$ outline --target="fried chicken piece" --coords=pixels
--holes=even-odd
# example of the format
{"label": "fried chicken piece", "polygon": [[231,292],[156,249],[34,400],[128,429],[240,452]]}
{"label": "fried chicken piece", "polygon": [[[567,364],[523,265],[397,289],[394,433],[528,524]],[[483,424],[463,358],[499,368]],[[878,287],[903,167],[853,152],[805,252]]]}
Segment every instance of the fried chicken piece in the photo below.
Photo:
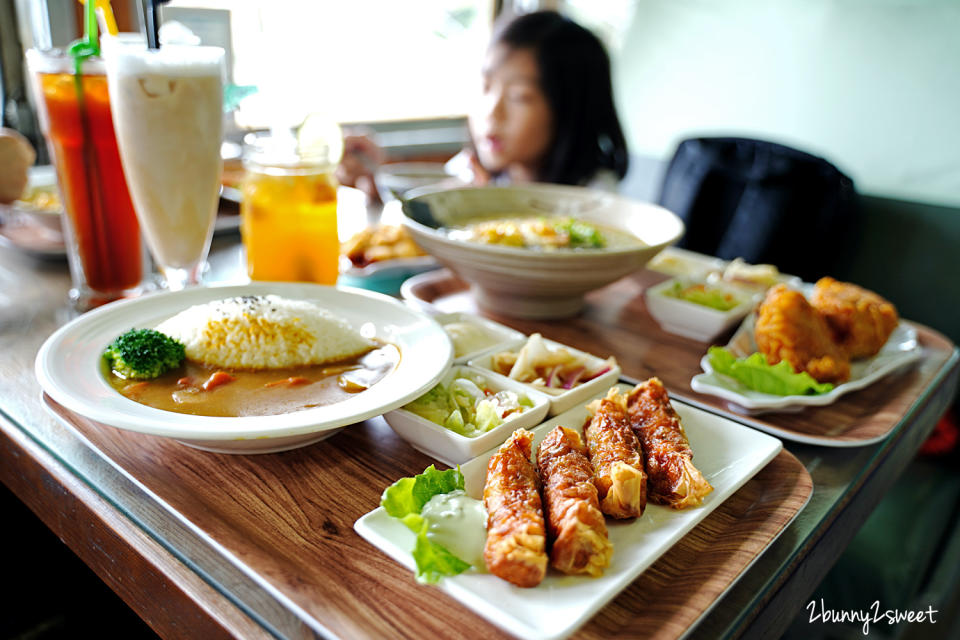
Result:
{"label": "fried chicken piece", "polygon": [[802,293],[780,284],[770,288],[758,311],[754,335],[757,346],[771,365],[785,360],[797,371],[805,371],[819,382],[842,383],[850,378],[850,364],[849,357],[834,340],[831,329],[826,320],[807,300]]}
{"label": "fried chicken piece", "polygon": [[488,514],[487,535],[484,551],[485,564],[491,573],[520,587],[534,587],[544,579],[547,567],[545,523],[539,491],[539,479],[530,458],[532,451],[532,433],[518,428],[489,461],[483,495],[483,502]]}
{"label": "fried chicken piece", "polygon": [[898,314],[894,305],[875,293],[856,285],[838,281],[828,276],[817,281],[810,301],[813,307],[825,317],[833,333],[834,341],[838,343],[851,359],[866,358],[876,355],[887,341],[899,322]]}
{"label": "fried chicken piece", "polygon": [[609,540],[604,516],[600,509],[597,490],[593,482],[593,470],[578,432],[557,425],[541,442],[537,452],[538,468],[543,485],[543,497],[547,515],[546,522],[552,543],[550,558],[552,567],[566,574],[587,574],[595,577],[600,576],[609,564],[613,548]]}
{"label": "fried chicken piece", "polygon": [[362,268],[370,264],[400,258],[410,258],[426,255],[425,251],[419,248],[403,227],[388,225],[379,225],[368,227],[355,234],[341,245],[341,253],[349,258],[355,267]]}

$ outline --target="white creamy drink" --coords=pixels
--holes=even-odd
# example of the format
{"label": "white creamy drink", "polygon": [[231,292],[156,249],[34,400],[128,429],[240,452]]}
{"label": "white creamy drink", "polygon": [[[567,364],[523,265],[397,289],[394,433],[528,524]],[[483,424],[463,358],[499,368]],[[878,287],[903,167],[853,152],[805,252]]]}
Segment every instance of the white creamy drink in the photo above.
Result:
{"label": "white creamy drink", "polygon": [[217,209],[222,164],[220,152],[222,133],[222,77],[224,53],[220,48],[168,44],[152,51],[143,44],[112,42],[105,49],[112,112],[122,163],[134,205],[148,245],[172,290],[197,282],[208,251]]}

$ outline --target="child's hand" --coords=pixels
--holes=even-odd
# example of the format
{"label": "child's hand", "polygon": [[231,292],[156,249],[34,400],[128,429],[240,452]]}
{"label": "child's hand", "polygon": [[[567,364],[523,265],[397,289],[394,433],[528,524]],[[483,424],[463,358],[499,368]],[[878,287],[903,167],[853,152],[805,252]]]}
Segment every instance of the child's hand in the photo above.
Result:
{"label": "child's hand", "polygon": [[466,152],[473,178],[473,184],[479,186],[484,186],[489,184],[491,177],[490,173],[483,167],[478,158],[475,151],[471,149]]}
{"label": "child's hand", "polygon": [[345,135],[344,140],[344,152],[336,173],[338,181],[343,185],[357,188],[364,192],[372,202],[380,201],[380,196],[375,185],[374,174],[383,160],[383,152],[369,135]]}

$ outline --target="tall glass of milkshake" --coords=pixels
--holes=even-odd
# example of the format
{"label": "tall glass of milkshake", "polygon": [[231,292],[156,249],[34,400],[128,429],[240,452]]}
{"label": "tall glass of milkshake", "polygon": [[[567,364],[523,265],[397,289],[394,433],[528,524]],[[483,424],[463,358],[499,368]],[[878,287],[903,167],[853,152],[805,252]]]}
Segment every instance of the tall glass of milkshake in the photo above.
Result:
{"label": "tall glass of milkshake", "polygon": [[148,49],[145,43],[115,38],[103,45],[107,71],[112,112],[121,159],[135,209],[148,245],[169,289],[177,290],[199,282],[209,248],[216,215],[220,187],[224,50],[216,47],[180,45],[164,45],[158,49]]}

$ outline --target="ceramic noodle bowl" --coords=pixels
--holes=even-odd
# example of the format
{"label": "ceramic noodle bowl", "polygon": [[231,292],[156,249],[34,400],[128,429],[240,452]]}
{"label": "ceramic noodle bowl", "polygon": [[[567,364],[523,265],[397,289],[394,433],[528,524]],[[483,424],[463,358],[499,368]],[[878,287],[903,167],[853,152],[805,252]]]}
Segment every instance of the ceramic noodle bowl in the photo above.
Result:
{"label": "ceramic noodle bowl", "polygon": [[[615,281],[640,269],[659,252],[679,239],[684,231],[684,224],[676,215],[657,205],[629,200],[615,195],[579,187],[535,184],[509,187],[477,187],[440,190],[429,188],[411,191],[403,203],[404,223],[417,243],[471,285],[477,304],[482,308],[513,317],[540,319],[569,317],[582,311],[585,294]],[[609,240],[603,249],[542,249],[489,244],[463,239],[458,231],[478,222],[509,218],[532,218],[549,216],[572,217],[596,226]]]}

